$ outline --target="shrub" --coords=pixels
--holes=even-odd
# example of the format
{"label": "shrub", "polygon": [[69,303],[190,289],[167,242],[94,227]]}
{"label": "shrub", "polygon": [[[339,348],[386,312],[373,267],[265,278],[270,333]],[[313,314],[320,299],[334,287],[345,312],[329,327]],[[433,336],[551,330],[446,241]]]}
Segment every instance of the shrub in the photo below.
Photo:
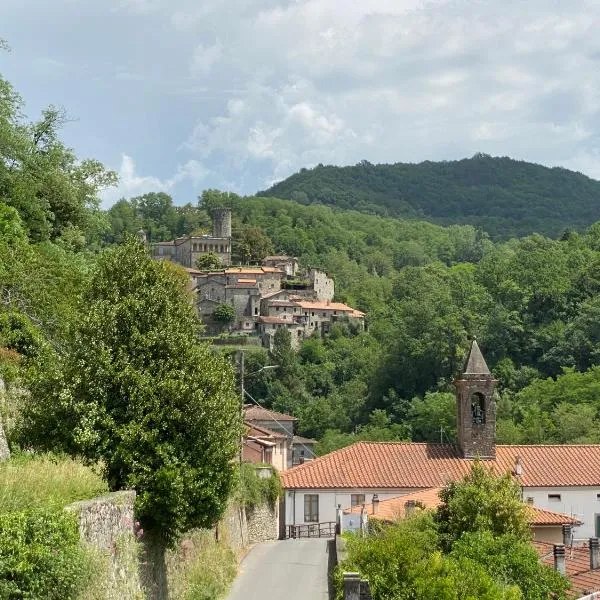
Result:
{"label": "shrub", "polygon": [[272,508],[282,492],[281,482],[277,473],[273,469],[270,477],[266,478],[258,477],[256,470],[257,465],[246,463],[242,463],[239,470],[237,493],[237,498],[241,504],[251,508],[267,502]]}
{"label": "shrub", "polygon": [[75,517],[61,510],[51,511],[44,509],[31,509],[23,511],[0,514],[0,598],[16,599],[27,598],[38,600],[74,600],[85,586],[87,569],[87,558],[80,545],[78,527]]}

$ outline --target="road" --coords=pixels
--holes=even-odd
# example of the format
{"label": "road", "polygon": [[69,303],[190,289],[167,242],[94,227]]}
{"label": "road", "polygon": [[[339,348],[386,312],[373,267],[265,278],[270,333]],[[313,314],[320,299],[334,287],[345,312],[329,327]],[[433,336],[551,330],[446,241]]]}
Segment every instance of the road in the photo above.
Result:
{"label": "road", "polygon": [[328,600],[328,557],[326,539],[309,539],[307,540],[289,540],[263,543],[255,546],[242,562],[239,574],[233,585],[228,600]]}

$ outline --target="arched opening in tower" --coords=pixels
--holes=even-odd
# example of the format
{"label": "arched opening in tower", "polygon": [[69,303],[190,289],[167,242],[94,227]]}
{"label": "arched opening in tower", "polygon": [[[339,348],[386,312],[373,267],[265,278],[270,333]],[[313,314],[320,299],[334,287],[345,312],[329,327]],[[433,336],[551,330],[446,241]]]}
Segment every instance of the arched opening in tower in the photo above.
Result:
{"label": "arched opening in tower", "polygon": [[486,419],[485,396],[479,392],[475,392],[471,397],[471,401],[472,423],[480,425],[481,424],[485,424]]}

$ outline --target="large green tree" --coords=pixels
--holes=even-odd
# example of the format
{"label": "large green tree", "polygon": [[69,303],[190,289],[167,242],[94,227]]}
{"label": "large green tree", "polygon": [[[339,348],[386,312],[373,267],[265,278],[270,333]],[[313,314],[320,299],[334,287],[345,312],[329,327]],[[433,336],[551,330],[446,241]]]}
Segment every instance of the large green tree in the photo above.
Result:
{"label": "large green tree", "polygon": [[238,450],[240,427],[239,408],[231,365],[198,341],[199,323],[190,300],[186,295],[186,278],[168,263],[152,261],[138,241],[130,240],[125,244],[102,253],[81,299],[80,314],[74,325],[70,343],[58,362],[46,365],[32,387],[32,396],[25,412],[22,442],[36,447],[57,449],[104,463],[110,489],[134,488],[138,492],[136,509],[146,527],[170,541],[179,533],[192,527],[210,527],[223,513],[234,479],[234,458]]}

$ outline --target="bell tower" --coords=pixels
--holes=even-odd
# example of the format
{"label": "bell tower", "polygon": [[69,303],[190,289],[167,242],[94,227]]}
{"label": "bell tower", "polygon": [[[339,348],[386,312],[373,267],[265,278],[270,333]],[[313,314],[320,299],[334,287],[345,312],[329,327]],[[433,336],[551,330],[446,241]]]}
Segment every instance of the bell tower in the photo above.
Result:
{"label": "bell tower", "polygon": [[456,388],[458,444],[460,450],[465,458],[473,458],[490,459],[495,458],[496,452],[495,427],[496,415],[496,406],[493,396],[496,383],[475,340],[473,339],[461,377],[453,382]]}

